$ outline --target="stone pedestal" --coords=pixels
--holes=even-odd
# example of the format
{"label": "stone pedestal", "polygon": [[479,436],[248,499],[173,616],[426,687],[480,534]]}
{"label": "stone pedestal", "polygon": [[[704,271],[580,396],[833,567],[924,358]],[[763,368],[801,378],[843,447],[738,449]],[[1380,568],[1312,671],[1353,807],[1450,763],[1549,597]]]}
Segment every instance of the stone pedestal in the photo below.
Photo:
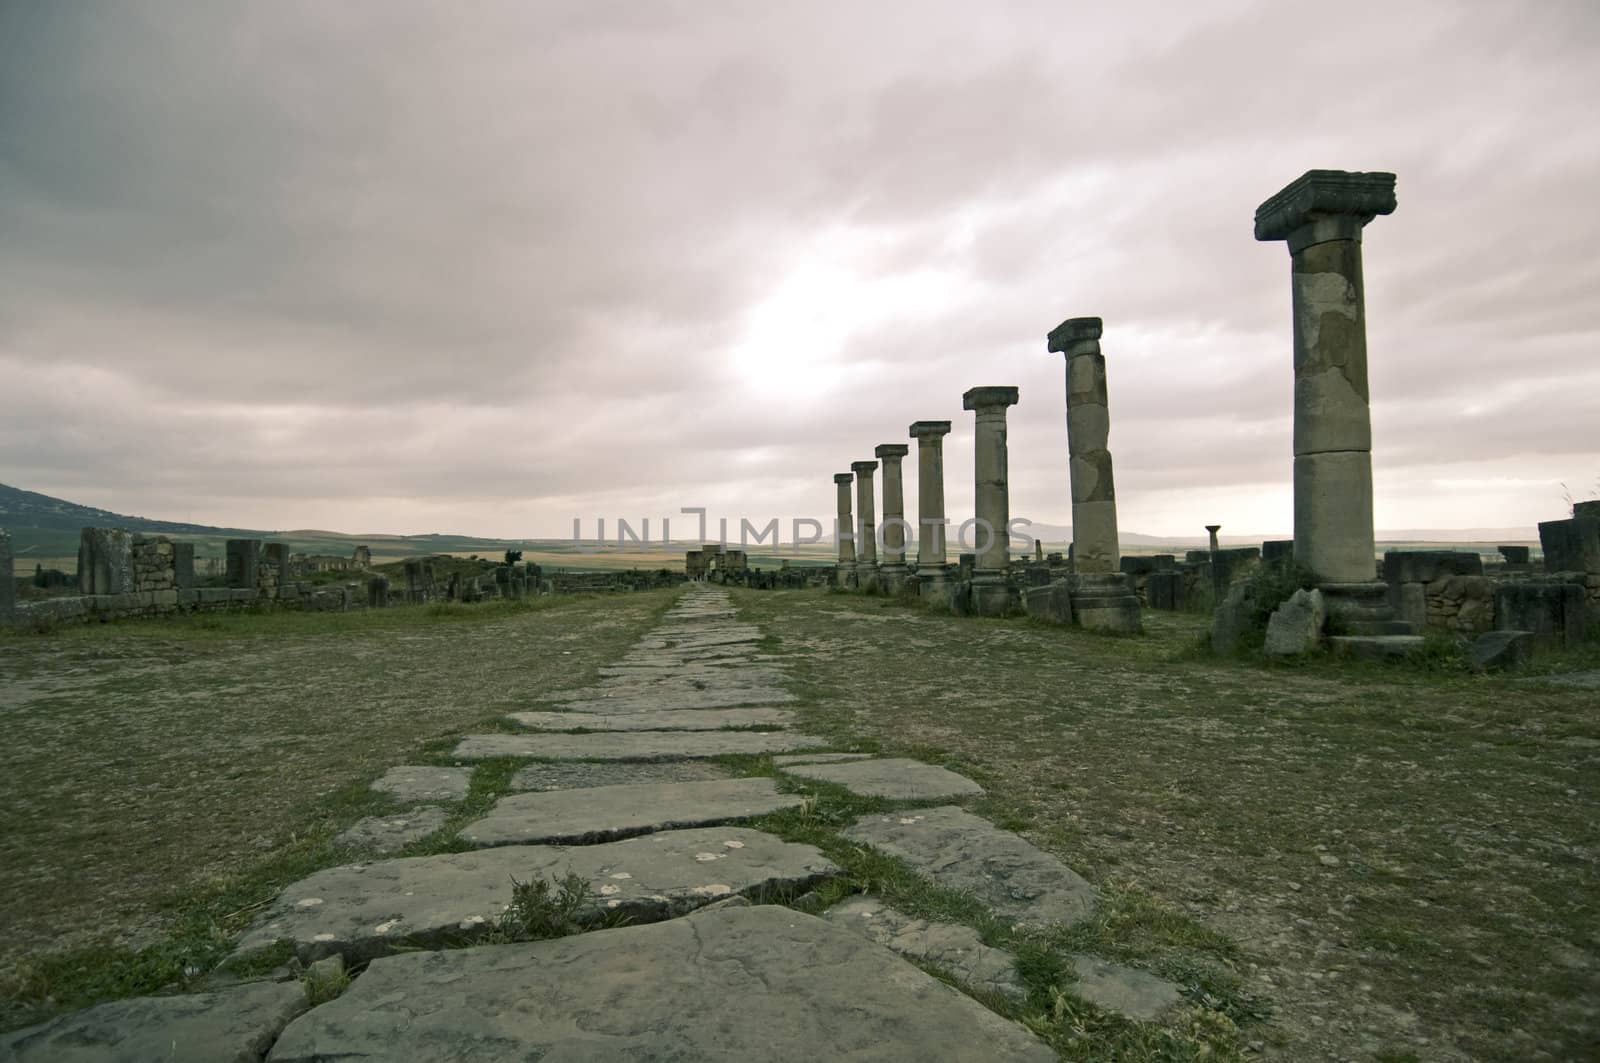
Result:
{"label": "stone pedestal", "polygon": [[1287,242],[1291,258],[1295,380],[1294,465],[1295,557],[1322,581],[1356,584],[1371,581],[1376,571],[1372,507],[1371,440],[1361,245],[1363,227],[1376,216],[1392,213],[1396,206],[1393,174],[1311,170],[1264,203],[1255,212],[1255,239]]}
{"label": "stone pedestal", "polygon": [[950,572],[946,551],[947,526],[945,513],[942,442],[951,429],[950,421],[919,421],[909,425],[909,436],[917,440],[919,501],[917,536],[917,572],[920,595],[941,599],[947,598]]}
{"label": "stone pedestal", "polygon": [[1142,630],[1139,600],[1134,589],[1133,577],[1123,573],[1080,573],[1067,577],[1067,584],[1072,598],[1074,619],[1084,629],[1115,633],[1135,633]]}
{"label": "stone pedestal", "polygon": [[838,587],[845,588],[853,585],[855,577],[856,559],[854,542],[855,528],[852,516],[852,486],[855,476],[851,473],[838,473],[833,477],[837,487],[836,537],[838,552],[836,576]]}
{"label": "stone pedestal", "polygon": [[858,588],[871,592],[878,587],[876,544],[877,529],[873,477],[878,463],[874,461],[858,461],[851,464],[856,486],[856,570]]}
{"label": "stone pedestal", "polygon": [[1049,352],[1065,354],[1067,417],[1073,521],[1073,542],[1076,570],[1081,573],[1117,573],[1120,558],[1111,454],[1108,449],[1109,419],[1104,358],[1099,347],[1103,321],[1096,317],[1068,319],[1047,335]]}
{"label": "stone pedestal", "polygon": [[137,589],[133,561],[133,536],[123,529],[87,528],[81,530],[78,557],[78,577],[80,593],[84,595],[117,595],[131,593]]}
{"label": "stone pedestal", "polygon": [[390,582],[386,576],[374,576],[368,580],[368,605],[372,608],[386,608],[389,603]]}
{"label": "stone pedestal", "polygon": [[1018,388],[1000,386],[972,388],[963,395],[963,409],[975,412],[975,561],[972,579],[972,610],[979,615],[1001,615],[1010,609],[1010,591],[1005,578],[1009,562],[1009,508],[1006,409],[1018,401]]}
{"label": "stone pedestal", "polygon": [[875,448],[875,454],[882,466],[883,516],[882,529],[883,551],[879,574],[887,590],[892,593],[904,586],[909,571],[905,560],[907,523],[905,519],[902,472],[902,459],[910,452],[906,444],[881,444]]}

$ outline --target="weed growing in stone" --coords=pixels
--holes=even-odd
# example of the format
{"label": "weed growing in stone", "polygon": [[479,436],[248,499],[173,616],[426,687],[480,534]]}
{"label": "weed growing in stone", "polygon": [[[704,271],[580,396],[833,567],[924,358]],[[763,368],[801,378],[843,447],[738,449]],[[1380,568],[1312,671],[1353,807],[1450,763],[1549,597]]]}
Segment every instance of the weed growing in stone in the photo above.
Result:
{"label": "weed growing in stone", "polygon": [[512,900],[500,918],[499,931],[505,941],[526,941],[562,937],[584,930],[583,917],[592,910],[594,898],[588,882],[570,870],[561,880],[538,878],[524,882],[512,877]]}

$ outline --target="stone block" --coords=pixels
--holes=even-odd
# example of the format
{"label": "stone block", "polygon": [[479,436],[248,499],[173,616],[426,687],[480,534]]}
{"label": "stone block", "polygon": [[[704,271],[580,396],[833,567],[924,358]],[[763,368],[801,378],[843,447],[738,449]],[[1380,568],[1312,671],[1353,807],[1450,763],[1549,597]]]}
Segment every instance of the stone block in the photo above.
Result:
{"label": "stone block", "polygon": [[1524,582],[1500,585],[1496,588],[1494,598],[1494,621],[1496,630],[1515,630],[1531,632],[1536,642],[1546,646],[1569,647],[1578,645],[1584,639],[1587,616],[1585,590],[1582,584],[1549,582],[1543,583]]}
{"label": "stone block", "polygon": [[1146,593],[1150,608],[1166,611],[1181,611],[1186,605],[1186,584],[1182,573],[1175,571],[1156,571],[1146,577]]}
{"label": "stone block", "polygon": [[1528,565],[1531,560],[1531,548],[1524,545],[1500,545],[1497,549],[1506,564],[1511,565]]}
{"label": "stone block", "polygon": [[987,578],[974,578],[970,585],[970,607],[973,614],[983,616],[1004,616],[1012,611],[1014,596],[1012,589],[1003,577],[989,577]]}
{"label": "stone block", "polygon": [[1383,579],[1391,585],[1401,583],[1429,583],[1449,577],[1463,575],[1480,576],[1484,573],[1482,556],[1474,551],[1430,550],[1412,550],[1408,551],[1386,551],[1383,558]]}
{"label": "stone block", "polygon": [[243,588],[254,589],[257,585],[257,578],[262,544],[260,540],[250,539],[230,539],[225,543],[226,569],[226,585],[230,588]]}
{"label": "stone block", "polygon": [[1584,516],[1558,521],[1542,522],[1538,525],[1546,572],[1555,573],[1575,572],[1600,573],[1600,518]]}
{"label": "stone block", "polygon": [[1140,604],[1134,589],[1133,578],[1121,573],[1079,573],[1067,578],[1075,621],[1081,628],[1108,633],[1135,633],[1142,630]]}
{"label": "stone block", "polygon": [[81,532],[78,559],[79,591],[85,595],[113,595],[135,590],[136,580],[133,552],[133,535],[121,529],[83,528]]}
{"label": "stone block", "polygon": [[180,589],[186,589],[194,586],[194,544],[185,542],[173,542],[173,565],[175,586]]}
{"label": "stone block", "polygon": [[1389,585],[1395,616],[1419,629],[1427,625],[1428,619],[1428,607],[1426,586],[1421,583],[1398,583]]}
{"label": "stone block", "polygon": [[390,584],[386,576],[374,576],[368,582],[368,608],[383,608],[388,606]]}
{"label": "stone block", "polygon": [[1262,543],[1260,556],[1263,564],[1272,567],[1279,568],[1286,567],[1292,563],[1294,558],[1294,539],[1285,540],[1269,540]]}
{"label": "stone block", "polygon": [[1071,592],[1066,580],[1058,580],[1044,586],[1027,588],[1022,591],[1022,604],[1025,613],[1031,617],[1069,626],[1073,621],[1073,613]]}
{"label": "stone block", "polygon": [[1298,656],[1317,650],[1320,646],[1326,619],[1325,604],[1320,590],[1298,590],[1271,614],[1267,627],[1264,649],[1269,656]]}
{"label": "stone block", "polygon": [[1212,563],[1216,572],[1218,584],[1224,588],[1232,584],[1234,580],[1260,562],[1261,550],[1257,547],[1236,547],[1216,550]]}
{"label": "stone block", "polygon": [[1573,517],[1582,519],[1583,518],[1600,520],[1600,499],[1595,500],[1588,500],[1575,502],[1572,507]]}
{"label": "stone block", "polygon": [[1220,655],[1230,655],[1242,648],[1244,637],[1251,628],[1256,609],[1255,594],[1252,584],[1240,583],[1229,588],[1222,601],[1214,608],[1211,635],[1213,653]]}
{"label": "stone block", "polygon": [[16,611],[16,580],[13,573],[14,563],[10,536],[4,529],[0,529],[0,621],[11,617]]}
{"label": "stone block", "polygon": [[1478,671],[1512,670],[1520,667],[1531,661],[1536,645],[1534,632],[1513,630],[1494,630],[1479,636],[1470,646],[1470,659],[1472,667]]}

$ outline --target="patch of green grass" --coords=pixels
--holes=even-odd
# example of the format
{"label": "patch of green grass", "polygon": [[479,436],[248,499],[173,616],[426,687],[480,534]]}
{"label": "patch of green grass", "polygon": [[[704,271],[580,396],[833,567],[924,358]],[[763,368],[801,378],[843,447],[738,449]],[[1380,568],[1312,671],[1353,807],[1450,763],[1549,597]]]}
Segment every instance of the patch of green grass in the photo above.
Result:
{"label": "patch of green grass", "polygon": [[329,1002],[341,996],[351,983],[352,976],[343,964],[339,963],[325,968],[315,964],[307,971],[302,981],[306,992],[308,1004],[313,1008]]}

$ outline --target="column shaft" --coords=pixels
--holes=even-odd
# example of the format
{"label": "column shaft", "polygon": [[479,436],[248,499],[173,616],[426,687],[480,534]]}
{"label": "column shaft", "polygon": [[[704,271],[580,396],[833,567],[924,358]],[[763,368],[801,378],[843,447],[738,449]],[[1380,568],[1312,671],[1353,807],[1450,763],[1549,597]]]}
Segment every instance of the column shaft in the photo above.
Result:
{"label": "column shaft", "polygon": [[1073,318],[1060,325],[1048,336],[1048,350],[1065,354],[1067,419],[1073,523],[1073,556],[1077,573],[1104,573],[1120,571],[1120,551],[1116,512],[1112,460],[1108,447],[1109,415],[1104,357],[1099,342],[1103,326],[1100,318]]}
{"label": "column shaft", "polygon": [[852,516],[852,490],[853,474],[841,473],[834,476],[837,494],[836,534],[838,554],[838,564],[841,570],[853,566],[855,562],[854,531]]}
{"label": "column shaft", "polygon": [[891,571],[891,578],[902,579],[906,570],[905,559],[906,527],[903,485],[902,460],[910,450],[905,444],[882,444],[875,448],[875,455],[882,464],[883,522],[882,527],[883,549],[882,566]]}

